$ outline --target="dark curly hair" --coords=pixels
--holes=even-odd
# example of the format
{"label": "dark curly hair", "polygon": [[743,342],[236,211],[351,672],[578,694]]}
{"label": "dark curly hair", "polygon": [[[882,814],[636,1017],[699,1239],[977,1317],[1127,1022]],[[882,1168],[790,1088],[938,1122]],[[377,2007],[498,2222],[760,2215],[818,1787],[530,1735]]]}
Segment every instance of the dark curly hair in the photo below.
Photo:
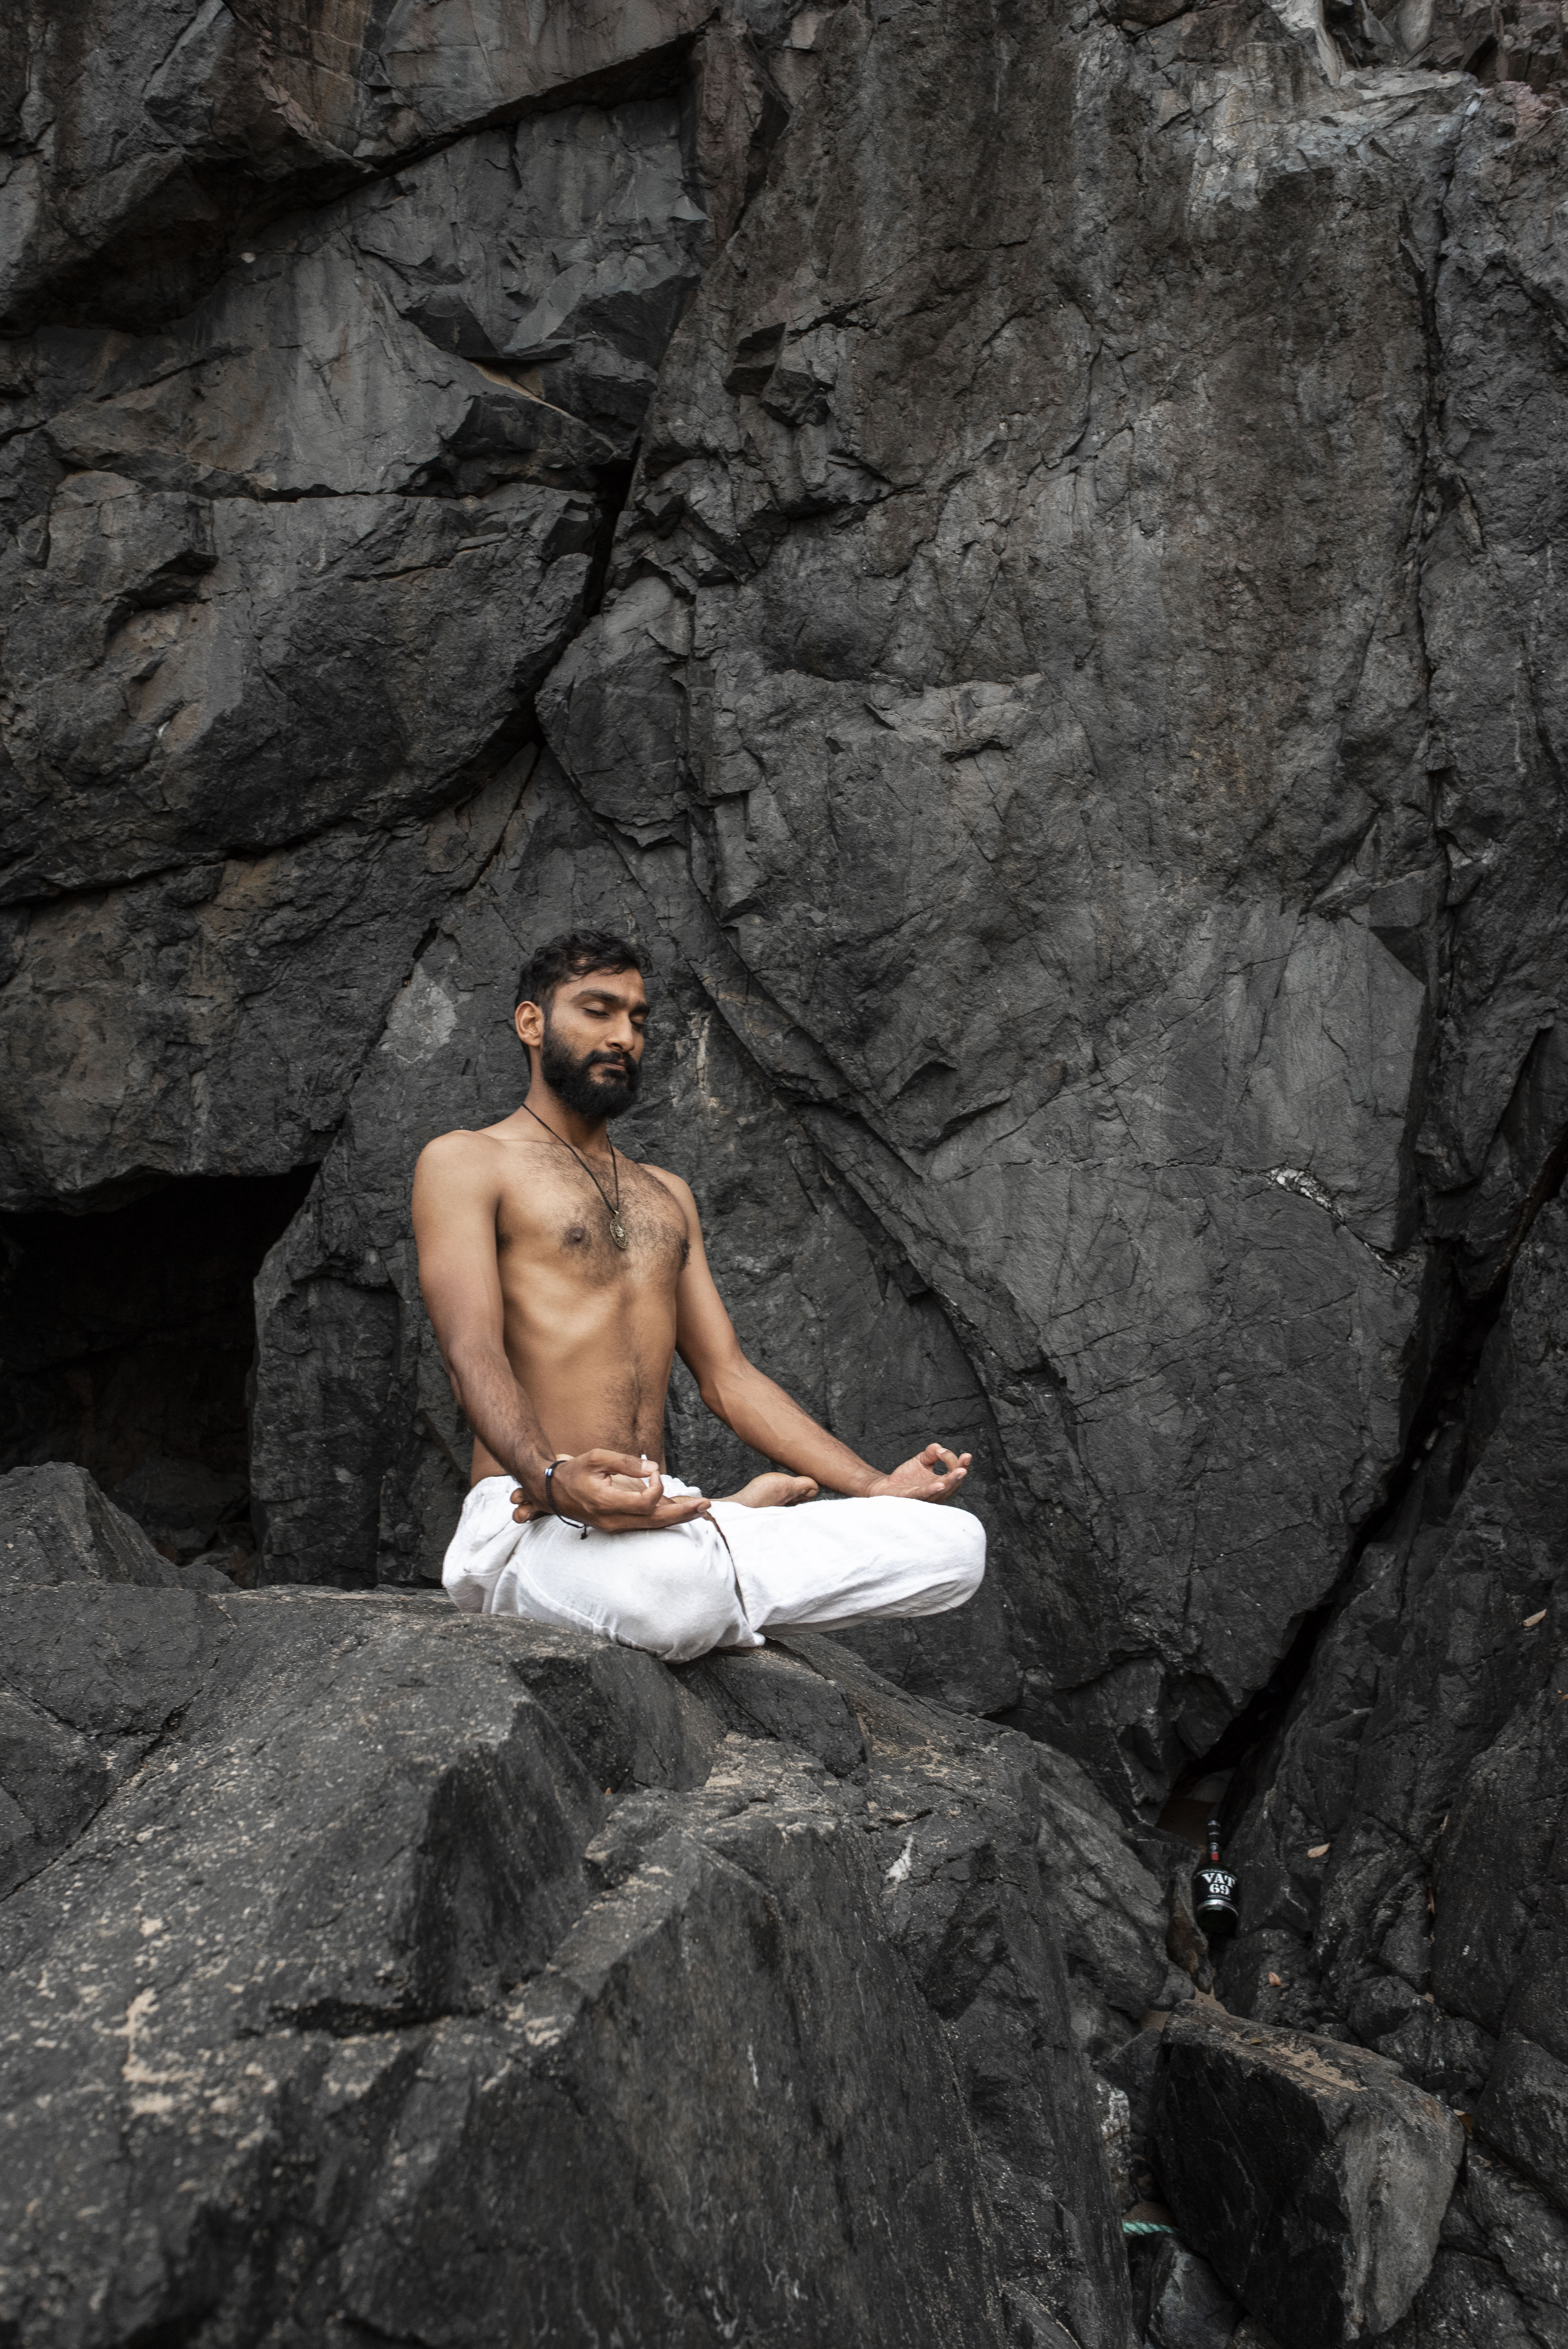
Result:
{"label": "dark curly hair", "polygon": [[581,929],[561,934],[541,946],[522,967],[518,984],[517,1003],[534,1002],[547,1010],[553,990],[564,981],[593,970],[617,971],[643,969],[642,957],[624,937],[603,930]]}

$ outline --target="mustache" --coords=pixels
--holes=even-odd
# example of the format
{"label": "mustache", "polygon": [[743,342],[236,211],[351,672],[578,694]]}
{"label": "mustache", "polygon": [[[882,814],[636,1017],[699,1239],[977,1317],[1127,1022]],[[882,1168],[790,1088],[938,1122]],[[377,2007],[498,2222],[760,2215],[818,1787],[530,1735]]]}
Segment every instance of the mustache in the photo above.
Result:
{"label": "mustache", "polygon": [[631,1073],[637,1065],[629,1055],[608,1050],[592,1051],[582,1064],[585,1068],[606,1066],[625,1073]]}

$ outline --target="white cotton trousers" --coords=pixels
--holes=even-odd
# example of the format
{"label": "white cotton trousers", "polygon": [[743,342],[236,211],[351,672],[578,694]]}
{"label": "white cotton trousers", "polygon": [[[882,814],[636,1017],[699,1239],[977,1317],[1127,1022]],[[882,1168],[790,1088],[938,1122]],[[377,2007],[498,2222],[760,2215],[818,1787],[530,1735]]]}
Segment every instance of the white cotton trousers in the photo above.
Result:
{"label": "white cotton trousers", "polygon": [[[586,1534],[554,1516],[512,1521],[513,1477],[496,1475],[471,1487],[444,1561],[442,1583],[459,1608],[600,1633],[676,1663],[719,1648],[760,1648],[768,1631],[795,1627],[830,1630],[872,1619],[923,1617],[955,1609],[973,1596],[984,1575],[986,1537],[977,1517],[954,1506],[899,1498],[842,1499],[767,1508],[716,1500],[710,1518],[638,1534]],[[696,1489],[665,1475],[663,1492],[675,1499]]]}

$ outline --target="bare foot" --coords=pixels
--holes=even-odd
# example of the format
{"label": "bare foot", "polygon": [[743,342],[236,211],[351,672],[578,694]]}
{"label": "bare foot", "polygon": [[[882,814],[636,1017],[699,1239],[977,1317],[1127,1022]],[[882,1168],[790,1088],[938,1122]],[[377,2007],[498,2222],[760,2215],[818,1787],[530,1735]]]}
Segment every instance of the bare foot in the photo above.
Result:
{"label": "bare foot", "polygon": [[767,1472],[754,1478],[739,1490],[725,1498],[749,1507],[785,1506],[814,1498],[820,1490],[817,1483],[810,1477],[779,1472]]}

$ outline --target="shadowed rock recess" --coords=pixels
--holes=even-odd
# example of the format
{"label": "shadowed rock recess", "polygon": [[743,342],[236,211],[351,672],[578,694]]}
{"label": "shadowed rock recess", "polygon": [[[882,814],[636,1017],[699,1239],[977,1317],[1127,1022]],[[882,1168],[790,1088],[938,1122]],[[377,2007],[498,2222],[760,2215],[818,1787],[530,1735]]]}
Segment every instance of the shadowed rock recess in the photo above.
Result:
{"label": "shadowed rock recess", "polygon": [[[784,0],[16,0],[0,21],[0,1456],[8,1599],[0,1660],[6,2001],[4,2340],[24,2349],[524,2342],[962,2344],[1561,2349],[1568,2272],[1568,1271],[1564,776],[1568,735],[1568,120],[1562,12],[1537,0],[855,0],[796,11]],[[542,934],[587,921],[628,928],[646,950],[657,1028],[625,1145],[689,1176],[747,1349],[858,1450],[891,1461],[934,1432],[972,1451],[993,1571],[962,1615],[687,1669],[450,1614],[429,1591],[466,1478],[466,1437],[417,1299],[406,1208],[418,1147],[514,1105],[513,978]],[[1167,1800],[1211,1778],[1244,1884],[1240,1937],[1205,1950]],[[676,1374],[670,1464],[720,1489],[748,1464]],[[1264,2148],[1296,2093],[1332,2192]],[[1213,1992],[1247,2033],[1185,2013],[1168,2047],[1150,2019]],[[1119,2249],[1116,2216],[1139,2201],[1182,2233]]]}

